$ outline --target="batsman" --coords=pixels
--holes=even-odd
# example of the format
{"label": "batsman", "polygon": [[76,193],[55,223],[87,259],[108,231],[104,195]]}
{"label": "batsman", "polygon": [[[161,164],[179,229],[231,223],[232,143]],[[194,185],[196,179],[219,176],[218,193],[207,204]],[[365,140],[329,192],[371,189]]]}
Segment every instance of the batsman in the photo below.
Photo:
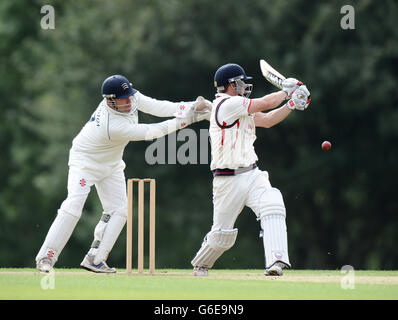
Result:
{"label": "batsman", "polygon": [[220,67],[216,72],[214,78],[214,85],[217,90],[211,113],[209,130],[211,145],[212,162],[210,166],[214,177],[213,182],[213,223],[210,230],[205,237],[199,250],[191,262],[194,268],[193,276],[208,276],[208,270],[224,252],[233,246],[237,237],[238,229],[234,228],[235,222],[245,205],[252,209],[261,225],[265,257],[265,275],[279,276],[283,275],[283,269],[291,267],[288,254],[288,249],[285,207],[281,191],[271,185],[267,171],[259,169],[256,163],[258,159],[253,145],[256,139],[256,127],[270,128],[284,120],[294,110],[305,111],[310,101],[310,94],[306,86],[296,79],[292,78],[285,79],[282,83],[282,90],[256,99],[249,99],[252,89],[252,84],[247,83],[253,77],[248,77],[242,67],[236,64],[230,63]]}

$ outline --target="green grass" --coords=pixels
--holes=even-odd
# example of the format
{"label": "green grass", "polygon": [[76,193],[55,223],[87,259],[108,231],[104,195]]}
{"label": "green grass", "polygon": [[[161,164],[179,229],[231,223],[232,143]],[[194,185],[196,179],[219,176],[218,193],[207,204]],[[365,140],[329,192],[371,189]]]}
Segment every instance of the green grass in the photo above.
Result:
{"label": "green grass", "polygon": [[302,300],[364,299],[370,300],[385,299],[398,299],[398,271],[355,271],[355,289],[342,289],[341,280],[346,276],[339,271],[311,270],[288,270],[283,277],[263,277],[263,270],[211,270],[209,277],[193,277],[190,270],[157,270],[155,275],[148,275],[140,276],[136,274],[128,276],[122,269],[117,275],[99,275],[80,269],[55,269],[54,276],[40,274],[34,269],[0,269],[0,300],[60,299],[75,300],[89,299],[170,300],[253,300],[284,299]]}

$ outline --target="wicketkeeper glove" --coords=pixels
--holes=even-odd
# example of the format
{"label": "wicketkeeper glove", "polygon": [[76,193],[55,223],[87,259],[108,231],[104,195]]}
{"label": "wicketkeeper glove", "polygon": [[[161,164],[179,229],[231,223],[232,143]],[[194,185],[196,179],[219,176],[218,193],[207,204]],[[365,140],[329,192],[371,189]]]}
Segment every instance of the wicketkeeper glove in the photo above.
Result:
{"label": "wicketkeeper glove", "polygon": [[212,108],[212,103],[208,100],[204,99],[202,96],[198,96],[196,100],[193,105],[193,109],[196,115],[197,119],[197,121],[206,120],[210,121],[210,117]]}
{"label": "wicketkeeper glove", "polygon": [[202,112],[211,111],[212,109],[212,103],[208,100],[204,99],[202,96],[198,96],[196,100],[193,105],[195,113],[196,112]]}
{"label": "wicketkeeper glove", "polygon": [[208,120],[210,119],[211,111],[209,110],[197,111],[195,110],[197,106],[196,102],[194,103],[182,104],[178,106],[177,111],[175,114],[175,118],[176,118],[178,123],[179,123],[180,128],[182,128],[193,123],[198,122],[204,120]]}

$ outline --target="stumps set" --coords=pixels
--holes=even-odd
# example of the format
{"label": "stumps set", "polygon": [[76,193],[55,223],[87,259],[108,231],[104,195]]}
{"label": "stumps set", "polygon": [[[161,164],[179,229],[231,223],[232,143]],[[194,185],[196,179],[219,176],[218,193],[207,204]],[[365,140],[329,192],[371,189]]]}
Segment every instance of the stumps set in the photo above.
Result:
{"label": "stumps set", "polygon": [[134,195],[134,184],[137,183],[138,187],[138,245],[137,251],[138,253],[137,266],[139,274],[143,274],[144,270],[144,218],[145,184],[149,184],[150,189],[149,194],[150,194],[149,199],[149,271],[152,275],[155,271],[155,235],[156,203],[156,180],[148,178],[142,179],[135,178],[127,180],[128,211],[127,220],[126,267],[127,274],[132,274],[133,247],[133,217],[134,205],[133,201]]}

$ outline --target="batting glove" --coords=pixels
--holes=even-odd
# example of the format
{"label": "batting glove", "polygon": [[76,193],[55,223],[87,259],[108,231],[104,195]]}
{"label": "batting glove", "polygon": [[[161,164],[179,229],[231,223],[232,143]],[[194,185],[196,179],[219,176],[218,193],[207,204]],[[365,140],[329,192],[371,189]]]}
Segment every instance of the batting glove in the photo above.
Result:
{"label": "batting glove", "polygon": [[294,78],[288,78],[282,81],[282,90],[287,94],[286,99],[287,100],[289,100],[291,97],[294,91],[302,85],[302,82]]}
{"label": "batting glove", "polygon": [[297,110],[301,111],[305,110],[308,106],[311,100],[310,92],[309,91],[305,85],[301,85],[299,88],[294,91],[292,95],[290,100],[287,103],[287,107],[292,110]]}

